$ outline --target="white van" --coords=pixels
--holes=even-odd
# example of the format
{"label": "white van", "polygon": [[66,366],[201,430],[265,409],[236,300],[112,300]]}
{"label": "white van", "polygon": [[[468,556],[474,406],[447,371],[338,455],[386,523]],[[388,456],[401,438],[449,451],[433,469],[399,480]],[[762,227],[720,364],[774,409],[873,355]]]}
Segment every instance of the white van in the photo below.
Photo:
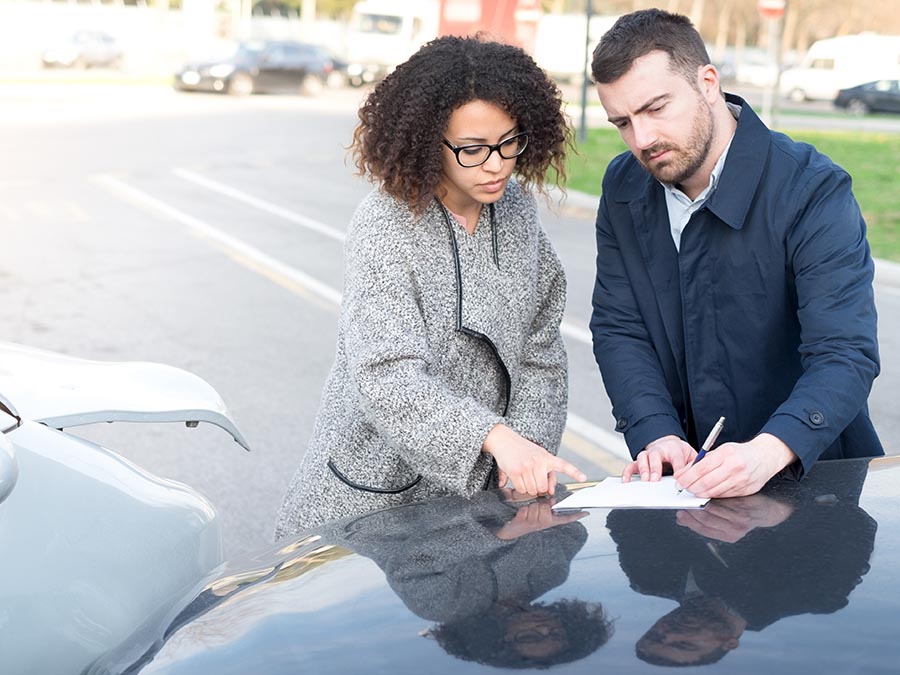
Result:
{"label": "white van", "polygon": [[424,44],[437,36],[440,18],[440,0],[362,0],[354,5],[347,37],[345,57],[348,62],[348,75],[353,86],[378,80],[408,58]]}
{"label": "white van", "polygon": [[788,69],[781,73],[779,88],[780,93],[795,101],[812,100],[833,100],[840,89],[879,79],[895,79],[900,77],[900,36],[890,36],[871,33],[826,38],[813,43],[798,67]]}

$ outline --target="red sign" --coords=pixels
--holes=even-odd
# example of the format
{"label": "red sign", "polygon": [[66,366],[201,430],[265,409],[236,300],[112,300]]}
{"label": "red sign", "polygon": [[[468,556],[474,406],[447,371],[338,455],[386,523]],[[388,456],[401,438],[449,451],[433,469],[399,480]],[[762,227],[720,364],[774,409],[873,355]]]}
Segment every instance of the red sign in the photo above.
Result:
{"label": "red sign", "polygon": [[763,18],[772,19],[778,19],[783,16],[785,9],[785,0],[758,0],[758,10]]}

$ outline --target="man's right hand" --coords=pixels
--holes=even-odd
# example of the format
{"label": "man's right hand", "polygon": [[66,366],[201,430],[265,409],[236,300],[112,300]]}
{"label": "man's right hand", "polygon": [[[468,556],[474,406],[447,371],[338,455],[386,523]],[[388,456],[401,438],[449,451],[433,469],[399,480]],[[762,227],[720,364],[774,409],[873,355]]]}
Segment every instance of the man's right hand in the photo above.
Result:
{"label": "man's right hand", "polygon": [[669,465],[674,472],[691,463],[696,456],[696,451],[686,442],[674,435],[669,435],[656,440],[648,444],[638,455],[636,459],[626,465],[622,473],[622,482],[630,482],[634,474],[639,473],[642,481],[659,481],[663,474],[663,465]]}

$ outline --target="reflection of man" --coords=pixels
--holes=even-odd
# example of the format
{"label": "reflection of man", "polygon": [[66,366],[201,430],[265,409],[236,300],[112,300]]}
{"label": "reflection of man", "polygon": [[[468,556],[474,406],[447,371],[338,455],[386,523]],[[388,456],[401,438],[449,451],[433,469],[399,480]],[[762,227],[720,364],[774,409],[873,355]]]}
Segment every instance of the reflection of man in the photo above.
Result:
{"label": "reflection of man", "polygon": [[570,562],[584,544],[587,535],[583,526],[575,521],[584,516],[583,512],[561,515],[551,511],[552,501],[545,499],[517,503],[515,492],[481,492],[470,500],[454,498],[411,504],[400,509],[380,511],[321,528],[325,539],[373,559],[385,573],[389,583],[408,608],[421,617],[438,623],[422,635],[436,640],[447,652],[461,659],[502,667],[538,667],[570,662],[587,656],[607,641],[613,630],[600,605],[571,599],[546,603],[535,600],[567,579]]}
{"label": "reflection of man", "polygon": [[[630,150],[614,159],[606,171],[596,225],[598,250],[591,325],[595,355],[621,431],[635,460],[625,467],[624,481],[637,471],[644,480],[659,480],[664,464],[673,467],[679,485],[702,497],[731,497],[753,494],[784,468],[805,472],[818,460],[883,454],[865,404],[879,367],[872,263],[863,220],[846,172],[810,146],[769,130],[741,98],[724,94],[701,37],[687,18],[652,8],[622,16],[601,39],[593,56],[592,71],[603,107]],[[727,420],[717,451],[688,469],[698,444],[721,415]]]}
{"label": "reflection of man", "polygon": [[606,523],[618,546],[620,563],[635,591],[679,601],[679,606],[656,622],[636,644],[637,655],[646,662],[663,665],[696,665],[715,662],[737,646],[744,630],[759,631],[786,616],[808,613],[833,613],[847,604],[849,594],[868,570],[868,560],[873,549],[876,523],[857,503],[867,467],[867,462],[818,463],[804,483],[776,479],[759,495],[710,502],[704,509],[691,511],[613,510]]}

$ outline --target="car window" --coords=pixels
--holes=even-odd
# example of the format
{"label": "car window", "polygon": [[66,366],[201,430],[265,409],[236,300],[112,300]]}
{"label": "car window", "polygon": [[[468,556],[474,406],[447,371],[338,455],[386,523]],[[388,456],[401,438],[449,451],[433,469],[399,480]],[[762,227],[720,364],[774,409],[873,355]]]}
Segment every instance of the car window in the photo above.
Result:
{"label": "car window", "polygon": [[247,42],[239,45],[238,48],[233,57],[235,61],[255,60],[265,49],[265,45],[260,42]]}
{"label": "car window", "polygon": [[402,17],[389,15],[365,14],[359,14],[359,31],[380,34],[399,34],[402,27]]}

